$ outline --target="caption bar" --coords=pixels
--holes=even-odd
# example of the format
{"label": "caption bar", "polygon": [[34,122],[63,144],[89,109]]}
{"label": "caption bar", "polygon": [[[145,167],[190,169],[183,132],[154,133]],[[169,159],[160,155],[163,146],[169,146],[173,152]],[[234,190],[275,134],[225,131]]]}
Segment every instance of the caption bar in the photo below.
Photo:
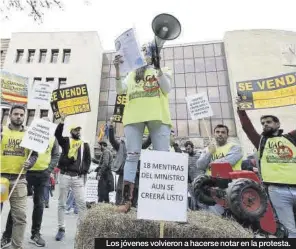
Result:
{"label": "caption bar", "polygon": [[220,248],[220,249],[233,247],[237,248],[245,247],[260,248],[262,249],[267,248],[269,249],[282,247],[289,248],[296,248],[296,240],[288,239],[284,240],[280,239],[113,239],[107,238],[109,239],[95,239],[95,249],[110,248],[117,248],[146,247],[150,248],[151,247],[157,248],[164,247],[168,248],[179,247],[193,248],[197,247],[214,248]]}

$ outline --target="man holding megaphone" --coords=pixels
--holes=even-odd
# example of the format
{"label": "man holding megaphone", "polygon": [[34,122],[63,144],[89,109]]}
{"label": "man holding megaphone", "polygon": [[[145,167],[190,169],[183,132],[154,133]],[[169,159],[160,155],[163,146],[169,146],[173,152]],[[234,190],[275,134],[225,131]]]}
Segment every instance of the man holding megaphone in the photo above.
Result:
{"label": "man holding megaphone", "polygon": [[[128,212],[132,205],[134,186],[138,163],[142,146],[142,139],[145,127],[147,126],[149,131],[154,149],[160,151],[170,151],[170,136],[172,125],[170,114],[168,95],[171,89],[172,77],[171,69],[159,67],[159,51],[163,44],[163,40],[171,40],[180,35],[180,26],[178,21],[172,15],[163,14],[156,17],[152,24],[153,30],[158,39],[155,38],[155,42],[146,44],[142,46],[142,51],[146,61],[147,65],[129,73],[123,81],[120,76],[120,65],[124,62],[124,58],[119,55],[115,57],[114,64],[116,71],[116,88],[117,94],[126,94],[128,99],[125,109],[123,119],[124,131],[126,138],[126,142],[127,156],[124,168],[124,185],[122,203],[118,208],[118,212]],[[162,41],[160,45],[157,41]]]}

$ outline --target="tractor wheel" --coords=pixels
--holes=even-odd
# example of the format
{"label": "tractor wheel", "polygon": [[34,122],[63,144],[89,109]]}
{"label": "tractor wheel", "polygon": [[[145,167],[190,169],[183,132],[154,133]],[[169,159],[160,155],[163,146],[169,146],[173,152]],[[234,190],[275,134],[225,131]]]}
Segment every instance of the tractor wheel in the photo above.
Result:
{"label": "tractor wheel", "polygon": [[256,182],[252,180],[248,179],[238,179],[230,184],[227,192],[227,199],[228,205],[232,213],[237,217],[242,220],[246,220],[252,222],[258,221],[265,213],[268,206],[267,202],[268,200],[267,195],[264,189]]}
{"label": "tractor wheel", "polygon": [[201,202],[203,204],[210,206],[212,206],[216,204],[215,200],[211,197],[211,194],[207,187],[212,187],[215,185],[210,176],[205,175],[201,175],[194,179],[192,186],[193,184],[193,189],[195,197],[196,195],[197,200]]}

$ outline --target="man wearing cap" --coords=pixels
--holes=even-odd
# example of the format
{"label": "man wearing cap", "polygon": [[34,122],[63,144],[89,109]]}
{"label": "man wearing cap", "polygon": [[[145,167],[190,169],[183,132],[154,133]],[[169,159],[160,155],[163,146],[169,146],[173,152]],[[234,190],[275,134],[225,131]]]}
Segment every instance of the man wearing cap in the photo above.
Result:
{"label": "man wearing cap", "polygon": [[72,189],[78,210],[79,215],[78,222],[80,222],[83,217],[84,213],[86,209],[86,204],[84,188],[84,175],[86,175],[89,169],[91,162],[91,155],[89,145],[81,140],[81,127],[76,125],[70,127],[70,137],[63,137],[63,131],[64,125],[65,115],[61,115],[61,121],[58,125],[55,134],[57,140],[62,149],[62,151],[59,162],[58,166],[60,170],[59,189],[58,216],[58,232],[56,236],[56,241],[61,241],[65,234],[65,223],[64,219],[66,202],[68,192],[70,188]]}

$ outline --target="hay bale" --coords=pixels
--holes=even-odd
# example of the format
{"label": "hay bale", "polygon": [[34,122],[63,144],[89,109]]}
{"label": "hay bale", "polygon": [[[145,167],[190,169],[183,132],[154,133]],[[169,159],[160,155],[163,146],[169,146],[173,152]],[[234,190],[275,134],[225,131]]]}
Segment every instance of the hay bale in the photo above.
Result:
{"label": "hay bale", "polygon": [[[87,213],[85,218],[78,227],[78,232],[76,238],[76,242],[77,248],[82,248],[87,249],[94,248],[94,238],[159,238],[159,222],[146,220],[137,220],[136,215],[136,209],[132,209],[128,214],[123,214],[115,212],[115,206],[108,204],[100,204],[92,207]],[[203,211],[188,211],[188,223],[165,222],[164,237],[171,238],[252,238],[252,232],[243,228],[240,224],[233,220],[219,217],[211,213]]]}

